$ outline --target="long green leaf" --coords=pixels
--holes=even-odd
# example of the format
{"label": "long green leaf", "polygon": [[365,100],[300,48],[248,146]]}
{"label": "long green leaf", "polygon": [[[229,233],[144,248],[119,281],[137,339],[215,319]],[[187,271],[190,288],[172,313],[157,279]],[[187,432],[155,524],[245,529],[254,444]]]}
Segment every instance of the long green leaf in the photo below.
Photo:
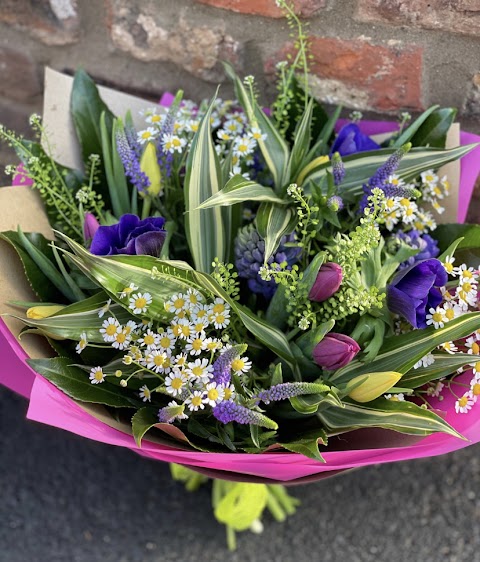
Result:
{"label": "long green leaf", "polygon": [[140,401],[132,396],[130,391],[115,386],[106,381],[100,384],[91,384],[88,376],[85,371],[77,367],[71,365],[71,361],[67,358],[63,357],[57,357],[48,359],[27,359],[27,362],[35,371],[43,376],[66,394],[71,397],[82,402],[101,404],[113,407],[131,407],[135,405],[141,405]]}
{"label": "long green leaf", "polygon": [[283,236],[292,232],[297,221],[297,216],[295,212],[292,208],[271,203],[263,203],[259,208],[257,213],[256,220],[257,228],[260,235],[265,240],[265,248],[264,263],[266,264],[268,260],[277,249]]}
{"label": "long green leaf", "polygon": [[313,106],[313,99],[310,99],[308,104],[297,126],[294,137],[294,141],[291,152],[288,164],[287,175],[289,179],[289,182],[293,182],[301,168],[307,163],[305,160],[307,154],[311,143],[311,135]]}
{"label": "long green leaf", "polygon": [[458,369],[476,361],[480,361],[480,356],[461,353],[450,354],[442,353],[433,354],[434,359],[434,363],[426,367],[421,367],[411,370],[401,378],[401,387],[413,389],[420,387],[433,380],[437,380],[453,373]]}
{"label": "long green leaf", "polygon": [[267,135],[265,140],[260,139],[258,143],[267,166],[273,176],[275,191],[281,194],[285,185],[288,181],[287,172],[287,165],[289,157],[289,150],[288,145],[272,123],[255,101],[251,99],[243,84],[229,64],[225,64],[226,73],[233,81],[237,97],[240,103],[243,107],[252,126],[258,126],[263,134]]}
{"label": "long green leaf", "polygon": [[221,210],[217,207],[205,209],[199,209],[202,203],[218,193],[222,187],[222,174],[212,138],[210,121],[214,100],[212,100],[205,114],[193,139],[186,163],[186,174],[184,187],[185,195],[186,214],[185,227],[190,250],[197,270],[208,272],[212,271],[212,263],[216,257],[225,262],[228,261],[230,244],[230,209]]}
{"label": "long green leaf", "polygon": [[427,435],[438,432],[443,432],[461,438],[460,434],[434,412],[421,408],[413,403],[405,401],[393,401],[380,398],[366,405],[361,405],[346,403],[341,408],[332,406],[327,409],[319,411],[317,415],[329,430],[333,432],[343,431],[372,427],[384,428],[411,435]]}
{"label": "long green leaf", "polygon": [[440,107],[437,105],[433,105],[425,111],[398,136],[392,145],[393,148],[399,148],[411,140],[412,138],[418,130],[434,111]]}
{"label": "long green leaf", "polygon": [[328,380],[337,386],[346,383],[361,374],[367,373],[393,371],[404,374],[408,372],[419,360],[444,342],[457,340],[466,337],[475,331],[480,324],[480,312],[472,312],[459,317],[445,324],[444,328],[436,329],[432,327],[420,330],[414,330],[405,334],[390,337],[386,339],[380,351],[374,360],[366,364],[359,360],[355,360],[343,368],[337,371]]}
{"label": "long green leaf", "polygon": [[411,140],[413,146],[426,146],[444,148],[445,146],[447,133],[455,119],[457,110],[452,108],[439,108],[432,113],[419,128],[413,136]]}
{"label": "long green leaf", "polygon": [[281,198],[276,195],[272,188],[263,186],[255,182],[246,179],[240,175],[235,175],[227,182],[224,188],[201,204],[197,209],[205,209],[220,206],[227,206],[248,201],[267,202],[271,202],[279,204],[286,204],[290,201]]}

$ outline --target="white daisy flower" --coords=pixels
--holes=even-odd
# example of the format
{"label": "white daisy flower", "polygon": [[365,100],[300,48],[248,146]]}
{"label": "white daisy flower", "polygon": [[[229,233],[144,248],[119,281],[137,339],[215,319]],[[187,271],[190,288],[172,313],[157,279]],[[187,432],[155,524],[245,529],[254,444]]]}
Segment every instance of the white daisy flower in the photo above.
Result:
{"label": "white daisy flower", "polygon": [[175,370],[183,371],[187,364],[187,354],[184,353],[176,355],[174,359],[172,359],[173,363],[172,367],[174,371]]}
{"label": "white daisy flower", "polygon": [[255,149],[257,145],[256,141],[252,137],[245,135],[235,139],[233,147],[233,151],[237,156],[242,157],[252,153]]}
{"label": "white daisy flower", "polygon": [[133,292],[138,290],[138,288],[134,283],[130,283],[130,285],[129,286],[124,288],[120,293],[119,291],[119,298],[125,298],[131,295]]}
{"label": "white daisy flower", "polygon": [[224,400],[233,400],[235,397],[235,388],[233,384],[229,384],[231,385],[227,385],[223,386],[224,396]]}
{"label": "white daisy flower", "polygon": [[457,268],[453,265],[456,259],[452,256],[446,256],[445,260],[446,261],[442,262],[446,272],[450,275],[452,276],[456,276],[457,274]]}
{"label": "white daisy flower", "polygon": [[165,368],[168,364],[167,360],[168,358],[167,354],[159,350],[152,350],[145,358],[147,368],[152,370],[158,373],[164,372]]}
{"label": "white daisy flower", "polygon": [[146,143],[155,139],[157,132],[154,127],[148,127],[148,128],[144,130],[137,133],[137,139],[140,144],[143,145]]}
{"label": "white daisy flower", "polygon": [[152,112],[146,117],[145,121],[149,124],[156,126],[161,126],[165,118],[165,116],[164,115],[160,115],[154,112]]}
{"label": "white daisy flower", "polygon": [[155,349],[159,344],[160,335],[154,332],[150,329],[147,329],[143,336],[137,340],[137,344],[146,346],[148,351]]}
{"label": "white daisy flower", "polygon": [[435,308],[429,308],[429,312],[426,316],[426,325],[433,325],[435,329],[443,328],[446,322],[448,321],[445,316],[445,311],[440,307]]}
{"label": "white daisy flower", "polygon": [[125,349],[129,346],[131,339],[125,330],[121,330],[121,331],[115,334],[115,337],[113,343],[112,341],[112,346],[117,349],[121,350]]}
{"label": "white daisy flower", "polygon": [[209,382],[205,387],[206,399],[206,403],[212,407],[215,407],[217,403],[223,401],[225,392],[224,387],[214,382]]}
{"label": "white daisy flower", "polygon": [[80,339],[77,345],[76,346],[76,352],[79,354],[84,350],[87,345],[88,341],[87,340],[87,336],[86,332],[84,332],[80,334]]}
{"label": "white daisy flower", "polygon": [[169,355],[171,354],[174,348],[176,341],[176,336],[170,331],[160,333],[158,336],[158,340],[157,343],[163,351]]}
{"label": "white daisy flower", "polygon": [[180,319],[178,322],[179,330],[179,338],[182,339],[187,339],[191,337],[194,333],[193,325],[190,321],[185,318],[184,319]]}
{"label": "white daisy flower", "polygon": [[179,137],[178,135],[172,134],[163,134],[162,139],[162,145],[164,150],[172,154],[176,152],[181,153],[187,142],[184,138]]}
{"label": "white daisy flower", "polygon": [[458,352],[458,348],[455,344],[454,342],[450,341],[449,342],[445,342],[438,347],[442,349],[445,351],[450,354],[456,354],[454,353]]}
{"label": "white daisy flower", "polygon": [[229,119],[224,123],[223,128],[224,130],[231,135],[234,136],[242,132],[243,127],[242,123],[235,119]]}
{"label": "white daisy flower", "polygon": [[186,372],[191,379],[195,381],[200,381],[207,384],[213,375],[213,366],[209,364],[208,359],[204,358],[202,359],[197,359],[193,362],[189,362],[187,367]]}
{"label": "white daisy flower", "polygon": [[104,306],[100,309],[98,313],[98,317],[101,318],[105,315],[105,313],[109,311],[112,300],[113,299],[108,299],[108,300]]}
{"label": "white daisy flower", "polygon": [[188,339],[185,347],[185,351],[192,355],[199,355],[205,348],[205,333],[197,333]]}
{"label": "white daisy flower", "polygon": [[230,317],[229,313],[226,311],[223,313],[213,315],[213,317],[211,321],[216,329],[219,329],[224,328],[228,326],[230,322]]}
{"label": "white daisy flower", "polygon": [[465,264],[462,264],[456,268],[456,272],[460,279],[460,284],[464,281],[468,281],[471,283],[476,283],[478,280],[478,273],[473,267],[469,267]]}
{"label": "white daisy flower", "polygon": [[205,345],[205,349],[208,351],[214,351],[219,350],[223,348],[223,344],[219,339],[211,337],[205,339],[204,343]]}
{"label": "white daisy flower", "polygon": [[456,413],[468,413],[474,405],[475,401],[471,392],[471,391],[467,392],[460,398],[455,402],[455,409]]}
{"label": "white daisy flower", "polygon": [[165,310],[172,313],[177,314],[184,310],[187,306],[187,301],[186,297],[181,292],[172,296],[170,300],[165,303]]}
{"label": "white daisy flower", "polygon": [[99,384],[105,381],[105,376],[101,367],[95,367],[90,370],[89,378],[92,385],[93,384]]}
{"label": "white daisy flower", "polygon": [[196,322],[199,320],[204,320],[208,323],[208,317],[212,308],[206,304],[197,304],[192,310],[190,315],[192,322]]}
{"label": "white daisy flower", "polygon": [[458,304],[450,302],[445,302],[441,308],[442,308],[444,312],[445,320],[447,322],[459,317],[460,316],[464,313],[462,309]]}
{"label": "white daisy flower", "polygon": [[252,362],[246,357],[237,357],[231,364],[231,369],[237,374],[245,373],[249,371],[250,370],[252,366]]}
{"label": "white daisy flower", "polygon": [[100,329],[100,332],[105,342],[113,342],[117,333],[121,332],[121,326],[117,319],[113,317],[109,317],[107,320],[103,321],[102,326]]}
{"label": "white daisy flower", "polygon": [[145,402],[150,402],[151,400],[151,390],[146,386],[148,385],[144,385],[138,390],[140,390],[139,395],[141,399]]}
{"label": "white daisy flower", "polygon": [[258,127],[252,127],[250,131],[251,136],[254,140],[258,142],[260,140],[266,140],[267,136],[267,134],[262,132]]}
{"label": "white daisy flower", "polygon": [[187,304],[192,310],[203,301],[203,297],[199,291],[193,288],[190,288],[184,296],[185,299]]}
{"label": "white daisy flower", "polygon": [[479,355],[480,353],[480,346],[474,336],[471,336],[466,340],[465,345],[467,348],[467,353],[470,354]]}
{"label": "white daisy flower", "polygon": [[232,140],[233,136],[232,133],[222,128],[217,131],[217,138],[221,141],[227,142]]}
{"label": "white daisy flower", "polygon": [[139,327],[139,325],[135,322],[133,320],[129,320],[123,328],[123,329],[128,336],[131,337]]}
{"label": "white daisy flower", "polygon": [[391,401],[405,401],[405,398],[403,393],[398,393],[396,394],[390,394],[384,395],[384,399],[385,398]]}
{"label": "white daisy flower", "polygon": [[471,379],[470,384],[470,389],[472,397],[476,403],[480,395],[480,377],[478,373]]}
{"label": "white daisy flower", "polygon": [[195,391],[186,399],[185,403],[188,407],[190,411],[196,411],[200,409],[205,409],[205,404],[207,399],[202,391]]}
{"label": "white daisy flower", "polygon": [[138,314],[145,313],[152,302],[152,297],[148,292],[146,293],[137,293],[132,295],[129,300],[129,307],[133,312],[133,314]]}
{"label": "white daisy flower", "polygon": [[413,366],[414,370],[415,369],[422,367],[427,367],[431,365],[435,362],[435,359],[432,353],[428,353]]}
{"label": "white daisy flower", "polygon": [[421,179],[422,183],[427,184],[434,185],[438,183],[439,179],[437,175],[435,174],[433,170],[428,170],[426,171],[421,173]]}
{"label": "white daisy flower", "polygon": [[166,391],[173,396],[176,396],[181,394],[187,384],[188,379],[184,374],[178,371],[174,371],[173,373],[168,375],[165,379],[165,383]]}

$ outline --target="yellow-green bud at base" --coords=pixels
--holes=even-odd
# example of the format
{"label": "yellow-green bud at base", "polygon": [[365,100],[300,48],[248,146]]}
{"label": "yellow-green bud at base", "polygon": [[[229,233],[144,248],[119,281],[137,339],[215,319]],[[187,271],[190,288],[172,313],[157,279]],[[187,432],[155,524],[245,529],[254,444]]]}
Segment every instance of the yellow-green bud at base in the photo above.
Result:
{"label": "yellow-green bud at base", "polygon": [[146,174],[150,182],[150,184],[146,191],[150,196],[156,196],[160,194],[161,188],[161,175],[160,168],[158,164],[156,147],[154,143],[150,142],[146,145],[140,161],[141,171]]}
{"label": "yellow-green bud at base", "polygon": [[66,307],[62,305],[40,305],[38,306],[32,307],[27,310],[26,313],[27,318],[32,319],[43,319],[53,315]]}
{"label": "yellow-green bud at base", "polygon": [[[348,391],[348,387],[353,387],[352,391],[347,396],[360,403],[370,402],[390,390],[401,378],[403,374],[392,371],[388,371],[386,372],[380,372],[363,374],[356,377],[350,381],[347,387],[347,393]],[[357,385],[363,378],[363,382]]]}

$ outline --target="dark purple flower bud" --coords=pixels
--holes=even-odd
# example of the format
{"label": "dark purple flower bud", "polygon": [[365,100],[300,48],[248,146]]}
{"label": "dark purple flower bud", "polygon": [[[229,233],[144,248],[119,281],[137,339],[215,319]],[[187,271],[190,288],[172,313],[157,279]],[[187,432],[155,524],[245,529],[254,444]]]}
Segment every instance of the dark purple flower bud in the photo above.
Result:
{"label": "dark purple flower bud", "polygon": [[341,266],[333,262],[329,262],[322,265],[318,273],[315,281],[308,295],[309,300],[317,302],[322,302],[326,300],[336,293],[342,283],[343,273]]}
{"label": "dark purple flower bud", "polygon": [[84,219],[83,229],[84,239],[86,241],[92,240],[94,236],[100,225],[98,221],[95,216],[91,213],[86,213]]}
{"label": "dark purple flower bud", "polygon": [[316,364],[325,369],[334,371],[348,364],[360,350],[358,343],[350,337],[343,334],[335,333],[329,333],[316,345],[313,351],[313,358]]}
{"label": "dark purple flower bud", "polygon": [[448,276],[442,263],[436,259],[429,259],[419,262],[399,272],[387,287],[387,306],[390,311],[403,317],[415,328],[426,328],[426,315],[430,308],[435,308],[442,302],[443,298],[440,290],[447,282]]}
{"label": "dark purple flower bud", "polygon": [[149,217],[140,221],[138,216],[131,214],[125,214],[120,219],[119,223],[112,226],[100,226],[94,235],[90,249],[90,253],[98,255],[114,255],[118,254],[141,255],[150,255],[158,258],[165,241],[166,233],[164,229],[165,219],[161,217]]}
{"label": "dark purple flower bud", "polygon": [[381,147],[369,137],[361,132],[359,126],[353,123],[349,124],[344,126],[339,132],[330,151],[330,156],[337,152],[342,156],[346,156],[352,154],[365,151],[376,150]]}

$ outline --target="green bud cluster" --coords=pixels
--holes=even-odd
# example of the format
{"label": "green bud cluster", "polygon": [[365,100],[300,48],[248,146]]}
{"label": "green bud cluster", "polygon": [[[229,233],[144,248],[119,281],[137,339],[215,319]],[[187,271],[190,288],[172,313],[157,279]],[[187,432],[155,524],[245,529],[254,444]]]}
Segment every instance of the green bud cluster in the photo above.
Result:
{"label": "green bud cluster", "polygon": [[320,311],[316,313],[316,320],[320,323],[333,319],[340,320],[355,314],[363,314],[373,309],[379,309],[383,307],[385,297],[385,293],[381,292],[375,287],[355,289],[351,287],[345,286],[340,288],[338,292],[327,300],[321,303]]}
{"label": "green bud cluster", "polygon": [[239,294],[240,288],[238,278],[238,274],[234,269],[234,265],[230,263],[225,264],[216,257],[212,265],[213,269],[212,276],[232,299],[239,300]]}

